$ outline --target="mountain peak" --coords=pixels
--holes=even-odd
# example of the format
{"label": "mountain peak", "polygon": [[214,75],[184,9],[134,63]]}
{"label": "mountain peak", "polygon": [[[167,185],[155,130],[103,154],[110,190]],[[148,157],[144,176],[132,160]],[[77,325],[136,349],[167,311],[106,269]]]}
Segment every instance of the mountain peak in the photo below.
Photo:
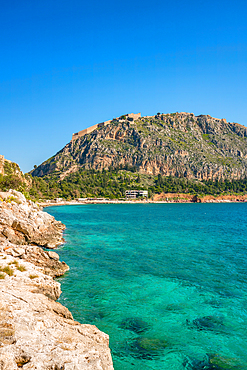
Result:
{"label": "mountain peak", "polygon": [[32,171],[32,176],[41,176],[55,174],[63,178],[71,172],[75,172],[81,168],[92,168],[99,170],[129,166],[135,167],[136,171],[152,175],[174,176],[202,180],[238,179],[246,176],[247,168],[247,128],[235,123],[229,123],[224,119],[213,118],[209,115],[202,115],[196,116],[192,113],[183,112],[167,113],[158,113],[153,116],[141,116],[141,113],[126,114],[111,120],[105,121],[73,134],[72,140],[54,156]]}

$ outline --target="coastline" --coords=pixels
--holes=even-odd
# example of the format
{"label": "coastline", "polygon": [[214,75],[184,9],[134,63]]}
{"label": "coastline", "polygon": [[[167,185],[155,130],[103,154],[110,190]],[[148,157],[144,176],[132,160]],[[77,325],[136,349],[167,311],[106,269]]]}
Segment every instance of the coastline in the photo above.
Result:
{"label": "coastline", "polygon": [[157,200],[120,200],[116,199],[110,200],[91,200],[83,201],[75,200],[65,201],[67,200],[61,201],[54,201],[50,200],[46,202],[38,202],[39,206],[44,208],[52,206],[73,205],[99,204],[166,204],[189,203],[189,204],[196,203],[247,203],[247,195],[237,196],[236,195],[230,196],[220,196],[216,197],[212,196],[205,196],[201,198],[197,198],[196,200],[191,199],[194,197],[181,198],[175,194],[172,194],[176,196],[172,197],[170,196],[164,200],[164,197],[157,197]]}
{"label": "coastline", "polygon": [[[59,257],[56,252],[43,249],[53,249],[63,243],[63,231],[65,227],[60,221],[56,221],[53,216],[41,211],[39,207],[31,201],[27,201],[20,192],[10,190],[12,201],[0,201],[0,300],[5,303],[0,305],[0,364],[3,364],[2,370],[32,369],[47,370],[55,369],[76,370],[84,368],[91,370],[114,370],[109,347],[109,336],[98,329],[93,325],[81,324],[73,320],[73,316],[68,309],[56,301],[61,293],[60,283],[53,278],[63,275],[70,268],[63,262],[59,261]],[[90,204],[142,204],[179,203],[164,201],[111,201],[107,202],[90,200]],[[45,206],[89,204],[89,202],[74,202],[49,203]],[[227,199],[221,200],[228,203]]]}
{"label": "coastline", "polygon": [[27,201],[23,195],[16,191],[11,191],[16,200],[9,202],[0,201],[0,302],[0,363],[3,370],[31,369],[48,370],[52,369],[77,370],[84,368],[90,369],[113,370],[113,366],[109,346],[109,336],[98,329],[93,325],[81,324],[73,320],[73,316],[68,309],[56,301],[61,293],[60,282],[53,280],[70,269],[65,262],[60,262],[57,252],[44,250],[43,248],[55,248],[63,243],[63,231],[66,227],[47,213],[42,211],[32,201]]}

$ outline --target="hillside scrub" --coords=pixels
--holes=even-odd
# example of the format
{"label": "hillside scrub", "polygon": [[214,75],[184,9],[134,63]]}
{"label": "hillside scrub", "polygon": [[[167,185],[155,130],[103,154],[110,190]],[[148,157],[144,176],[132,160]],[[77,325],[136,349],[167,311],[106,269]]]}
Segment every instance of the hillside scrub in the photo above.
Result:
{"label": "hillside scrub", "polygon": [[[20,191],[29,199],[36,200],[62,198],[67,200],[88,197],[102,197],[112,199],[117,198],[117,199],[125,197],[125,191],[130,189],[143,190],[148,190],[150,198],[153,194],[164,193],[179,193],[205,195],[234,194],[242,194],[247,193],[247,179],[218,181],[209,180],[207,181],[189,180],[185,178],[178,178],[170,176],[153,176],[139,173],[135,167],[127,166],[126,169],[113,169],[98,171],[93,169],[85,170],[82,169],[75,173],[73,173],[61,180],[59,176],[51,175],[40,178],[29,175],[24,175],[23,179],[14,175],[0,176],[0,191],[6,191],[11,188]],[[6,201],[16,201],[11,198]],[[25,182],[28,177],[28,184]]]}
{"label": "hillside scrub", "polygon": [[143,190],[148,190],[150,198],[152,194],[165,193],[180,193],[204,195],[234,194],[247,193],[247,179],[239,180],[212,181],[212,180],[205,181],[191,180],[184,178],[177,178],[169,176],[154,176],[142,174],[133,171],[121,170],[97,171],[92,169],[90,170],[80,170],[77,172],[69,175],[62,180],[55,176],[40,178],[36,177],[32,179],[33,185],[29,192],[30,196],[37,199],[46,199],[63,198],[68,200],[72,199],[88,197],[121,198],[125,197],[125,191],[130,189]]}

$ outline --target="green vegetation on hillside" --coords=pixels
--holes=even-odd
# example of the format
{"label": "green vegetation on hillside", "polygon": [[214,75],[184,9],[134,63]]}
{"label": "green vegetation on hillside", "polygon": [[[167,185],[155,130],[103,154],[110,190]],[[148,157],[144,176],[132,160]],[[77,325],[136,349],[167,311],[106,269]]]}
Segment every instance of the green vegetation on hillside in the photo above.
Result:
{"label": "green vegetation on hillside", "polygon": [[220,181],[211,181],[213,180],[204,181],[188,180],[184,178],[166,177],[162,177],[160,174],[155,180],[155,185],[150,187],[149,190],[154,193],[159,193],[163,192],[168,193],[176,193],[174,192],[183,193],[206,195],[232,194],[239,193],[247,193],[247,179],[228,181],[230,180]]}
{"label": "green vegetation on hillside", "polygon": [[29,187],[30,189],[32,183],[32,179],[30,175],[28,174],[23,175],[19,167],[16,163],[8,161],[5,161],[3,166],[4,170],[4,175],[0,173],[0,191],[7,191],[10,189],[14,189],[20,191],[28,198],[30,197],[29,192]]}
{"label": "green vegetation on hillside", "polygon": [[220,181],[205,181],[189,180],[185,178],[166,177],[161,175],[155,176],[137,173],[135,168],[130,166],[126,169],[110,169],[107,171],[97,171],[93,169],[87,170],[80,170],[67,176],[62,180],[55,176],[46,176],[42,178],[32,176],[28,174],[21,176],[12,174],[4,176],[0,175],[0,191],[6,191],[11,188],[18,190],[24,193],[26,197],[34,200],[45,199],[63,198],[68,200],[71,199],[90,197],[94,198],[101,197],[113,199],[114,198],[123,198],[125,195],[125,191],[129,189],[148,190],[150,198],[153,194],[162,193],[182,193],[204,195],[232,194],[247,193],[247,179],[228,181],[230,180]]}
{"label": "green vegetation on hillside", "polygon": [[9,189],[19,189],[22,185],[23,187],[23,180],[18,177],[19,176],[13,175],[9,175],[3,176],[1,173],[0,176],[0,189],[1,191],[5,191]]}

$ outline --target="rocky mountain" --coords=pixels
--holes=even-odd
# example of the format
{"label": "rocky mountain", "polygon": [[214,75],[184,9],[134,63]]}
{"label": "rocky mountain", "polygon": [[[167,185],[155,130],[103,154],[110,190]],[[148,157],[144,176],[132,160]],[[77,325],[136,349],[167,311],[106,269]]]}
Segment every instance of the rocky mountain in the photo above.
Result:
{"label": "rocky mountain", "polygon": [[100,170],[112,168],[127,168],[134,165],[137,171],[144,174],[183,177],[190,179],[206,180],[213,179],[240,179],[246,177],[247,173],[247,127],[234,123],[230,123],[223,119],[217,119],[207,115],[196,116],[191,113],[183,113],[162,114],[158,113],[154,116],[140,117],[131,120],[127,115],[113,120],[106,125],[100,124],[91,132],[82,135],[73,140],[51,158],[47,160],[31,172],[33,176],[59,175],[62,179],[71,173],[83,168]]}

